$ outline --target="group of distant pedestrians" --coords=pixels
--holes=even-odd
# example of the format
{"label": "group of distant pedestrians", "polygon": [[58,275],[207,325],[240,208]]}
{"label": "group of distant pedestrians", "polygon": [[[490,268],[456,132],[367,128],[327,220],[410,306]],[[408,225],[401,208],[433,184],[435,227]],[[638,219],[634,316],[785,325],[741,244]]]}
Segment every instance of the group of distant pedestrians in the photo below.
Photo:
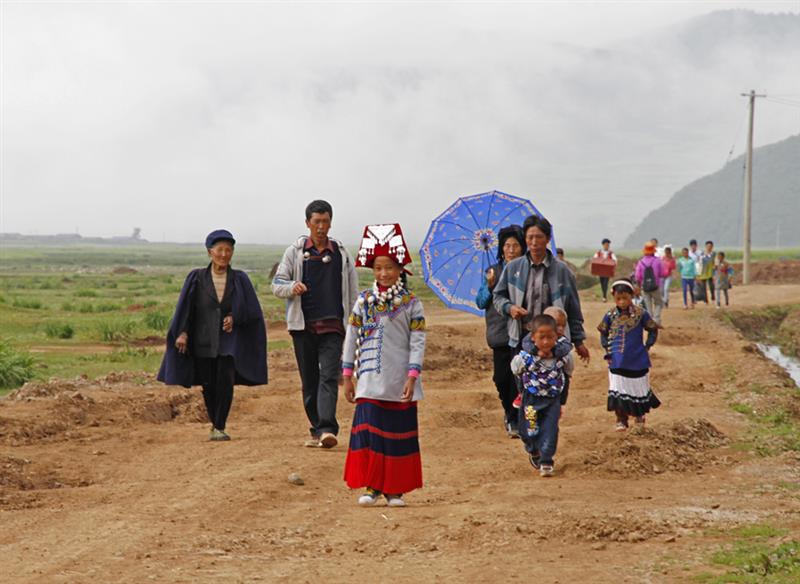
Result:
{"label": "group of distant pedestrians", "polygon": [[693,308],[697,302],[702,301],[709,305],[709,300],[716,303],[717,308],[721,308],[721,300],[724,295],[725,306],[729,305],[729,293],[733,269],[727,261],[725,252],[715,252],[713,241],[706,241],[704,250],[700,250],[696,240],[692,238],[688,248],[684,247],[678,260],[678,266],[681,278],[684,309]]}
{"label": "group of distant pedestrians", "polygon": [[[726,253],[715,251],[713,241],[706,241],[704,249],[699,249],[697,240],[693,239],[689,242],[689,247],[682,248],[680,256],[675,257],[671,244],[659,248],[658,240],[654,238],[647,242],[642,249],[642,256],[637,262],[630,279],[637,285],[638,299],[657,323],[661,323],[661,309],[669,307],[670,295],[674,273],[680,278],[684,309],[694,308],[698,302],[715,303],[717,308],[721,308],[724,296],[725,307],[729,305],[729,293],[733,271],[726,259]],[[616,265],[617,258],[610,248],[610,239],[603,239],[601,248],[595,254],[595,258],[609,259]],[[604,303],[607,299],[609,278],[600,276],[599,281]]]}

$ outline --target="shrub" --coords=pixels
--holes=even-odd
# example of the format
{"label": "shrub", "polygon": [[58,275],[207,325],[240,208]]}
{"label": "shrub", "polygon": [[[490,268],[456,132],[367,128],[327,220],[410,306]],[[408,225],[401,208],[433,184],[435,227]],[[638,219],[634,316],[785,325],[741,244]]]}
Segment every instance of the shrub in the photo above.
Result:
{"label": "shrub", "polygon": [[101,339],[106,342],[112,342],[126,340],[131,336],[135,327],[135,323],[132,321],[117,320],[113,321],[107,321],[99,323],[98,328]]}
{"label": "shrub", "polygon": [[19,308],[36,309],[42,309],[42,304],[39,300],[33,299],[23,299],[15,298],[13,302],[13,307]]}
{"label": "shrub", "polygon": [[166,331],[170,321],[170,315],[158,312],[145,313],[144,322],[150,328],[159,331]]}
{"label": "shrub", "polygon": [[90,313],[94,312],[94,307],[91,303],[87,302],[82,302],[77,308],[79,312],[84,313]]}
{"label": "shrub", "polygon": [[94,312],[98,313],[107,312],[111,312],[116,311],[120,309],[120,305],[111,303],[101,303],[94,306]]}
{"label": "shrub", "polygon": [[7,341],[0,340],[0,387],[5,389],[18,387],[34,377],[34,361],[32,356],[28,353],[14,350]]}
{"label": "shrub", "polygon": [[68,324],[48,323],[45,327],[45,335],[51,338],[68,339],[74,337],[74,328]]}
{"label": "shrub", "polygon": [[98,296],[97,292],[95,290],[85,289],[81,289],[76,292],[76,296],[78,297],[82,297],[93,298]]}

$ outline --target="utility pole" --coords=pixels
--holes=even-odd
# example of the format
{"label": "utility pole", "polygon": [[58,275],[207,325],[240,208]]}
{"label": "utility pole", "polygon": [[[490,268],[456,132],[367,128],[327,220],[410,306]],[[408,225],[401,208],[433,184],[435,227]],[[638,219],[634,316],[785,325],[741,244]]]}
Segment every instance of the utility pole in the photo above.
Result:
{"label": "utility pole", "polygon": [[746,173],[744,193],[744,218],[743,222],[744,226],[743,239],[743,285],[749,284],[750,280],[751,238],[752,179],[753,135],[755,97],[766,97],[766,95],[757,95],[753,89],[750,92],[741,94],[742,96],[749,97],[749,120],[747,150],[746,161]]}

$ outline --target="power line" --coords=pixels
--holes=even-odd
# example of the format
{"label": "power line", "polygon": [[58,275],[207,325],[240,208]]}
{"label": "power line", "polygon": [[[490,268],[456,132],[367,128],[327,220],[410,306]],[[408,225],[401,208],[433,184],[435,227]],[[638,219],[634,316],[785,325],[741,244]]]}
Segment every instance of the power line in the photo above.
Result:
{"label": "power line", "polygon": [[783,99],[778,99],[770,97],[766,97],[766,101],[777,104],[784,105],[791,107],[800,107],[800,101],[796,101]]}
{"label": "power line", "polygon": [[729,151],[727,158],[725,162],[726,166],[730,162],[737,143],[742,130],[748,117],[749,104],[746,104],[744,109],[745,113],[741,123],[738,128],[732,145]]}

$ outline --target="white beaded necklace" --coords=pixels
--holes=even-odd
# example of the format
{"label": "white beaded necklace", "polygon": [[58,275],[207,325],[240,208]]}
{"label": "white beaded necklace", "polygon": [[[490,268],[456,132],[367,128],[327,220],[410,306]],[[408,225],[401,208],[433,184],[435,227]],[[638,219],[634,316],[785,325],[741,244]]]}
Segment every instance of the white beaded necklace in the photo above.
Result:
{"label": "white beaded necklace", "polygon": [[[374,282],[371,293],[366,297],[366,302],[371,305],[375,304],[382,305],[392,302],[395,306],[399,306],[402,302],[402,296],[405,291],[401,275],[394,284],[384,291],[379,291],[377,280]],[[364,297],[359,297],[359,304],[364,304]]]}

